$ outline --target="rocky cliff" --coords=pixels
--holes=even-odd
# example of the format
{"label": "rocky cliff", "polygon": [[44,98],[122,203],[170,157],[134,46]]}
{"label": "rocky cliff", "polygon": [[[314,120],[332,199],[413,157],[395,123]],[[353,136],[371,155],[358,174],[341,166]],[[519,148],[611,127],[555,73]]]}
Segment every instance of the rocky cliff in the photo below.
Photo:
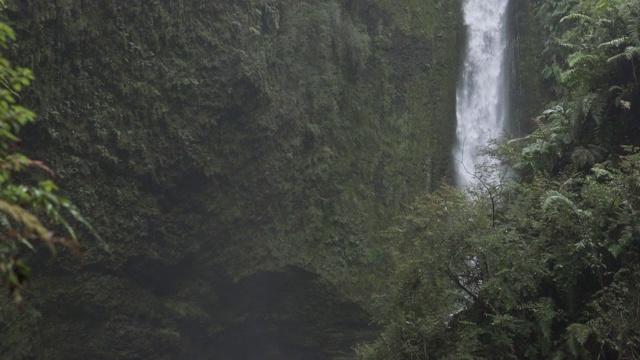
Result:
{"label": "rocky cliff", "polygon": [[[36,259],[28,312],[17,314],[3,307],[4,324],[1,357],[15,359],[207,359],[220,352],[232,337],[238,347],[257,346],[263,354],[244,354],[247,359],[309,358],[311,352],[321,359],[348,357],[349,346],[368,337],[362,330],[368,321],[366,312],[359,309],[375,279],[375,264],[386,259],[380,233],[414,193],[437,186],[449,177],[450,146],[455,130],[455,95],[462,31],[458,1],[372,0],[315,1],[273,0],[198,1],[164,0],[139,2],[64,0],[9,1],[5,15],[20,37],[8,53],[16,64],[34,69],[37,80],[22,101],[38,113],[41,121],[23,134],[25,152],[55,169],[63,192],[80,207],[109,245],[109,252],[86,235],[83,244],[87,259],[81,263],[63,256],[52,263]],[[332,316],[320,322],[321,314],[351,313],[353,317],[340,326]],[[300,299],[293,311],[283,305],[293,299]],[[256,287],[276,288],[263,297]]]}

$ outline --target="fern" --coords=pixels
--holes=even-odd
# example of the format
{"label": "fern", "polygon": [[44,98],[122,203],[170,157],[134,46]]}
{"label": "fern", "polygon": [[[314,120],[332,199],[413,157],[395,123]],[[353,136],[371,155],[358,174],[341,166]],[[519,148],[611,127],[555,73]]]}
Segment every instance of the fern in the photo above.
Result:
{"label": "fern", "polygon": [[627,32],[628,36],[632,42],[640,46],[640,17],[636,17],[631,19],[630,19],[629,23],[627,26]]}
{"label": "fern", "polygon": [[607,63],[619,63],[624,61],[629,60],[628,54],[624,53],[626,52],[622,52],[608,58],[607,61]]}
{"label": "fern", "polygon": [[575,79],[577,78],[577,73],[576,69],[571,69],[561,72],[560,77],[560,81],[563,83],[570,83]]}
{"label": "fern", "polygon": [[580,146],[572,151],[571,158],[572,162],[576,164],[580,168],[590,168],[597,161],[593,153],[584,147]]}
{"label": "fern", "polygon": [[599,48],[617,48],[621,46],[626,45],[631,43],[631,38],[627,36],[623,36],[625,37],[622,37],[605,42],[598,45]]}
{"label": "fern", "polygon": [[590,65],[597,61],[598,57],[595,55],[587,54],[579,52],[574,52],[576,53],[571,54],[568,59],[568,65],[573,68],[579,66],[583,66]]}
{"label": "fern", "polygon": [[580,102],[581,108],[580,107],[581,113],[585,116],[586,116],[591,112],[594,105],[594,103],[597,99],[598,98],[598,94],[594,93],[590,93],[583,97]]}
{"label": "fern", "polygon": [[619,63],[624,61],[628,61],[632,60],[635,56],[640,56],[640,46],[629,46],[625,48],[624,52],[622,52],[610,57],[607,59],[607,63]]}
{"label": "fern", "polygon": [[575,44],[570,43],[561,41],[558,41],[558,45],[563,48],[571,50],[576,50],[580,48],[580,46]]}
{"label": "fern", "polygon": [[543,68],[542,74],[544,79],[547,80],[555,78],[557,73],[559,69],[558,70],[557,66],[552,65],[550,66],[545,66],[544,70]]}
{"label": "fern", "polygon": [[591,105],[589,111],[590,114],[598,125],[605,123],[606,117],[606,110],[609,99],[605,96],[599,95],[592,100]]}
{"label": "fern", "polygon": [[577,20],[590,21],[594,20],[591,17],[584,14],[578,13],[573,13],[563,17],[560,21],[561,23],[568,20]]}
{"label": "fern", "polygon": [[551,207],[558,203],[571,209],[575,214],[579,214],[579,210],[575,204],[575,203],[559,192],[554,190],[550,190],[546,192],[542,207],[543,211],[548,211]]}
{"label": "fern", "polygon": [[588,339],[594,332],[592,328],[586,325],[578,323],[573,323],[567,327],[567,332],[581,345],[585,345]]}

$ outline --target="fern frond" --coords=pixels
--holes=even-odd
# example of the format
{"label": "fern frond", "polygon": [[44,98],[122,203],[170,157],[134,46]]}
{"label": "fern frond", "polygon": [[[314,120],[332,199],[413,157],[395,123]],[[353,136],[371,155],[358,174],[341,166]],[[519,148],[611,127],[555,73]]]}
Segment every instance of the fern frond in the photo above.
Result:
{"label": "fern frond", "polygon": [[589,65],[594,63],[598,58],[598,57],[594,55],[586,54],[580,52],[576,52],[568,56],[568,65],[573,68],[582,65]]}
{"label": "fern frond", "polygon": [[595,102],[596,102],[598,98],[598,94],[596,93],[590,93],[588,94],[582,98],[581,103],[581,113],[585,116],[586,116],[591,113]]}
{"label": "fern frond", "polygon": [[550,190],[545,194],[545,198],[542,205],[542,209],[545,211],[548,211],[550,207],[557,203],[567,207],[573,211],[574,213],[578,214],[579,210],[575,204],[569,199],[565,196],[559,192],[554,190]]}
{"label": "fern frond", "polygon": [[579,146],[572,152],[571,157],[572,162],[578,166],[579,168],[584,169],[591,168],[596,162],[596,158],[595,154],[585,147]]}
{"label": "fern frond", "polygon": [[600,48],[616,48],[621,46],[630,44],[631,42],[631,38],[627,36],[626,36],[619,38],[615,39],[602,43],[597,46]]}
{"label": "fern frond", "polygon": [[556,72],[553,66],[547,66],[543,69],[542,74],[543,78],[546,80],[551,79],[555,77]]}
{"label": "fern frond", "polygon": [[630,61],[631,60],[635,57],[640,56],[640,46],[627,46],[624,51],[611,57],[607,59],[607,63],[620,62],[624,60]]}
{"label": "fern frond", "polygon": [[50,249],[52,254],[56,255],[56,250],[51,240],[52,236],[49,230],[40,222],[38,218],[25,209],[17,205],[11,204],[3,200],[0,200],[0,212],[4,213],[23,226],[25,230],[37,236],[41,241],[45,242]]}
{"label": "fern frond", "polygon": [[624,89],[621,87],[616,85],[609,87],[609,92],[611,93],[618,92],[622,92]]}
{"label": "fern frond", "polygon": [[627,26],[627,33],[629,38],[636,44],[640,46],[640,17],[636,17],[632,19],[631,18],[628,25]]}
{"label": "fern frond", "polygon": [[611,19],[604,18],[600,18],[596,21],[596,25],[602,26],[603,25],[610,25],[614,23]]}
{"label": "fern frond", "polygon": [[607,105],[607,101],[608,99],[606,95],[604,96],[600,94],[595,94],[591,99],[589,106],[589,113],[593,118],[597,124],[601,124],[605,118],[605,112]]}
{"label": "fern frond", "polygon": [[563,17],[560,21],[561,23],[567,20],[579,20],[592,21],[592,18],[584,14],[578,13],[573,13]]}
{"label": "fern frond", "polygon": [[579,49],[579,45],[565,42],[559,41],[556,43],[561,47],[566,49],[575,50]]}
{"label": "fern frond", "polygon": [[581,345],[585,345],[590,335],[594,333],[593,329],[586,325],[577,323],[573,323],[567,327],[567,332]]}
{"label": "fern frond", "polygon": [[620,53],[610,57],[607,59],[607,63],[618,63],[626,60],[630,60],[630,58],[626,52],[622,52]]}
{"label": "fern frond", "polygon": [[636,56],[639,56],[640,54],[640,45],[638,46],[629,46],[625,49],[624,53],[628,55],[626,56],[630,59]]}
{"label": "fern frond", "polygon": [[569,70],[561,72],[560,75],[560,81],[564,83],[570,82],[570,81],[576,77],[577,73],[576,69],[569,69]]}

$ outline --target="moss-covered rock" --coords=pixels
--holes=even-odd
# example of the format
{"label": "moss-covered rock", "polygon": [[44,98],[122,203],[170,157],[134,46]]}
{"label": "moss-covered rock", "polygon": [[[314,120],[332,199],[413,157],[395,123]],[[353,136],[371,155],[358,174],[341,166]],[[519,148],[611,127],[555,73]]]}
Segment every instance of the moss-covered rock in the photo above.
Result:
{"label": "moss-covered rock", "polygon": [[527,1],[512,2],[511,31],[513,36],[511,45],[512,59],[511,73],[515,76],[511,78],[512,121],[510,131],[517,135],[522,135],[529,132],[534,126],[532,119],[538,116],[549,102],[553,99],[553,94],[549,86],[545,83],[542,75],[545,64],[544,50],[545,46],[545,39],[542,20],[535,10],[535,1]]}
{"label": "moss-covered rock", "polygon": [[[132,3],[111,0],[95,1],[9,1],[8,19],[19,35],[19,42],[9,50],[16,63],[33,68],[38,80],[24,101],[40,115],[41,121],[24,134],[25,151],[56,169],[62,190],[79,206],[108,244],[109,249],[85,239],[86,262],[61,261],[36,267],[31,300],[34,315],[27,320],[0,344],[0,352],[13,359],[50,358],[136,359],[197,358],[204,350],[193,344],[211,342],[225,332],[225,320],[219,316],[224,280],[230,275],[239,279],[262,270],[277,270],[292,264],[318,274],[327,282],[337,285],[341,295],[365,303],[371,287],[383,285],[373,269],[386,258],[380,233],[413,193],[447,180],[450,163],[450,144],[455,128],[455,93],[461,25],[458,0],[440,0],[433,3],[412,0],[234,1],[193,1],[167,0]],[[308,345],[330,359],[324,341]],[[285,342],[297,333],[280,335]]]}

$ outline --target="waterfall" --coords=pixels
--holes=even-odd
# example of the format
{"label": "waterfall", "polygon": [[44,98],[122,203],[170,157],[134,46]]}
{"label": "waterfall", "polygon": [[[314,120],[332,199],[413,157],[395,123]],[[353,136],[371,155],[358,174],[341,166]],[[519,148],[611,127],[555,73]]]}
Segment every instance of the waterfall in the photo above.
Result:
{"label": "waterfall", "polygon": [[506,73],[507,23],[506,19],[508,0],[463,0],[464,19],[467,30],[467,38],[465,58],[458,86],[456,97],[457,128],[456,132],[458,140],[453,152],[457,181],[458,185],[467,185],[473,182],[473,174],[476,165],[490,160],[477,153],[477,146],[486,145],[488,140],[498,137],[504,129],[507,115]]}

